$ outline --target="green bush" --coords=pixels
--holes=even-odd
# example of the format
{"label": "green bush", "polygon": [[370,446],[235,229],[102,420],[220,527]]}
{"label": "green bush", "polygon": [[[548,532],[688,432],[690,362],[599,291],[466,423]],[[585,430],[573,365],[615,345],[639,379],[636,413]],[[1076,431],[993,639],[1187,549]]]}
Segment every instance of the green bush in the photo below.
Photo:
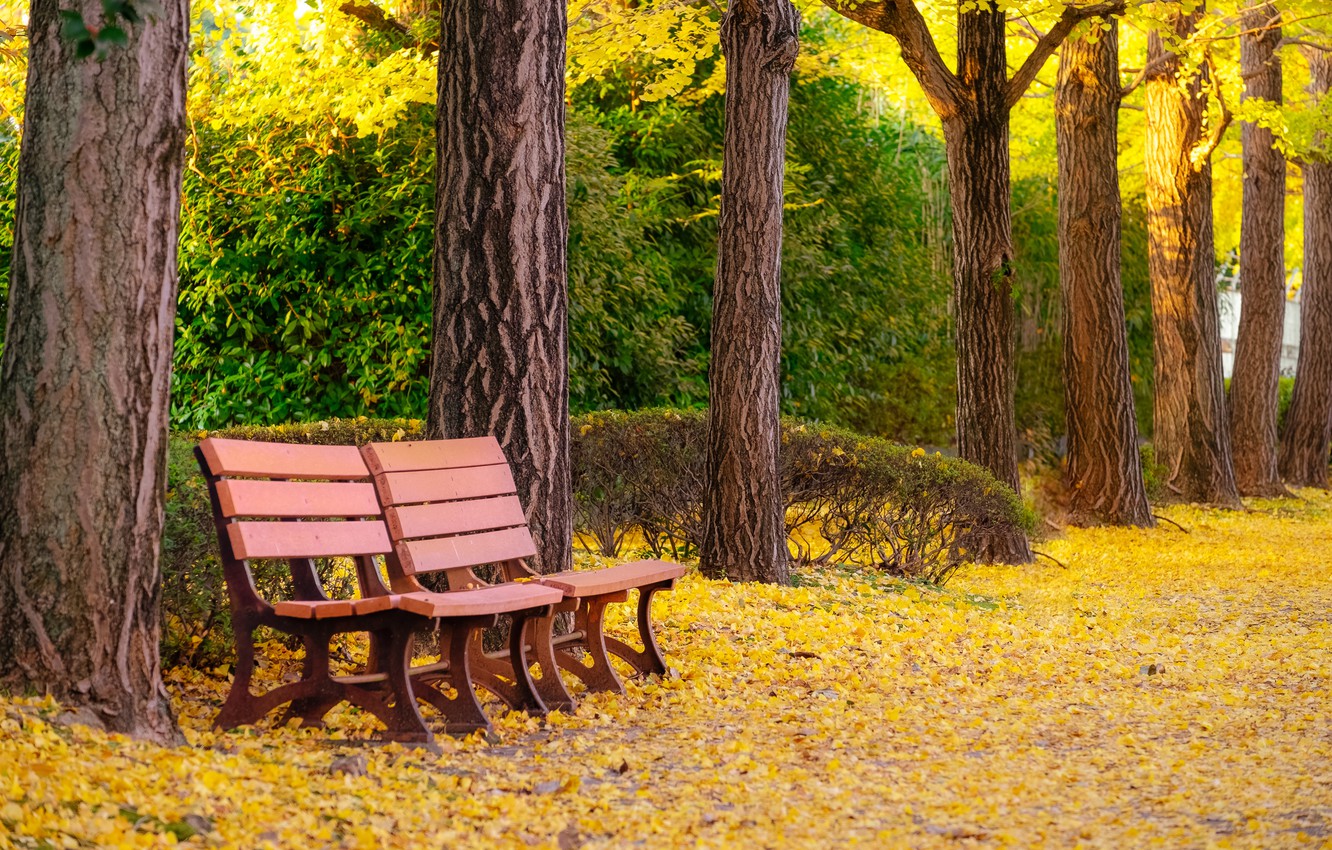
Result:
{"label": "green bush", "polygon": [[[982,469],[971,464],[827,426],[784,420],[782,426],[781,468],[789,546],[795,559],[809,564],[852,560],[896,574],[943,583],[965,556],[968,537],[987,532],[1031,526],[1032,519],[1015,494]],[[619,554],[627,537],[635,533],[653,554],[687,557],[696,553],[701,540],[707,420],[705,411],[649,410],[592,414],[576,419],[573,445],[576,507],[575,527],[586,542],[608,556]]]}
{"label": "green bush", "polygon": [[1150,502],[1157,503],[1165,498],[1165,486],[1169,470],[1165,465],[1158,462],[1153,444],[1145,442],[1139,445],[1139,451],[1144,481],[1144,485]]}

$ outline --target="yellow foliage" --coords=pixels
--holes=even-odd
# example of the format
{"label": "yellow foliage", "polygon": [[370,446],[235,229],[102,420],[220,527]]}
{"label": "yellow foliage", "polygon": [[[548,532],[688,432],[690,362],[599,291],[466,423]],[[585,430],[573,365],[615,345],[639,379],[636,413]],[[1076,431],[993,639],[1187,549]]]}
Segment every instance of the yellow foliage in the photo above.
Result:
{"label": "yellow foliage", "polygon": [[[574,715],[504,715],[493,738],[443,739],[441,754],[345,742],[368,734],[371,723],[355,709],[340,709],[328,731],[270,728],[215,734],[207,725],[226,684],[216,673],[173,670],[168,679],[190,747],[165,749],[54,722],[59,706],[32,698],[0,701],[0,847],[146,847],[150,846],[313,847],[662,847],[1326,847],[1332,839],[1332,586],[1326,574],[1332,495],[1305,492],[1305,501],[1256,503],[1250,513],[1181,508],[1167,514],[1190,530],[1080,530],[1042,546],[1066,565],[969,568],[947,590],[902,584],[857,570],[804,573],[797,588],[737,585],[690,576],[658,600],[661,639],[674,670],[664,679],[629,683],[627,696],[588,696]],[[334,758],[363,755],[366,773],[331,771]],[[296,661],[272,647],[268,674],[278,679]],[[628,635],[627,610],[610,625]]]}
{"label": "yellow foliage", "polygon": [[[309,144],[321,148],[350,125],[358,136],[377,135],[393,128],[410,105],[435,103],[436,73],[434,62],[409,48],[372,61],[358,43],[361,35],[359,23],[330,4],[314,10],[297,0],[262,0],[245,8],[220,0],[194,4],[196,61],[192,62],[189,113],[194,123],[207,123],[215,129],[228,126],[262,129],[276,122],[309,129]],[[213,86],[214,78],[243,81],[243,85]]]}

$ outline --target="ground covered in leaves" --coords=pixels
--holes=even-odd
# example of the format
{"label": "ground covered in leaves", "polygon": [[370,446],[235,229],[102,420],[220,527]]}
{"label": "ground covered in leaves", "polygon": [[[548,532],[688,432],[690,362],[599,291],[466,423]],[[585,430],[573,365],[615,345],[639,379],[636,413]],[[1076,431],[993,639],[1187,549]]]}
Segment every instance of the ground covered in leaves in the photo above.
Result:
{"label": "ground covered in leaves", "polygon": [[1249,514],[1180,508],[1166,514],[1186,529],[1076,531],[1040,547],[1054,557],[1032,567],[967,569],[942,593],[852,571],[803,574],[797,588],[734,586],[689,577],[658,602],[661,637],[674,669],[665,680],[631,683],[627,697],[589,697],[573,716],[506,716],[489,738],[444,739],[441,754],[354,743],[369,729],[364,718],[343,710],[329,731],[270,729],[213,734],[207,724],[226,687],[216,672],[172,671],[170,682],[190,746],[164,749],[57,723],[58,707],[36,700],[0,700],[0,847],[214,846],[259,847],[876,847],[1332,847],[1332,497],[1306,492],[1304,501],[1254,503]]}

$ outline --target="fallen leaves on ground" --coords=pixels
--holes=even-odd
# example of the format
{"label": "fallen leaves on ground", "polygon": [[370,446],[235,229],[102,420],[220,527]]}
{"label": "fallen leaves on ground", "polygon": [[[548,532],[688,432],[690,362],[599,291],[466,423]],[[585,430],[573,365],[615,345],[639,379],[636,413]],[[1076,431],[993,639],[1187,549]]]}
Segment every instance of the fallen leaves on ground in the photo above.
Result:
{"label": "fallen leaves on ground", "polygon": [[[440,754],[363,743],[373,724],[351,708],[335,713],[328,731],[262,728],[216,734],[207,727],[226,685],[216,672],[173,670],[168,677],[190,746],[162,748],[56,722],[59,706],[39,700],[0,700],[0,845],[23,848],[192,846],[277,847],[908,847],[1332,847],[1332,576],[1332,496],[1305,491],[1303,501],[1262,501],[1247,513],[1180,508],[1167,513],[1189,532],[1164,524],[1153,530],[1077,530],[1042,547],[1064,564],[966,569],[944,592],[853,570],[804,573],[797,588],[730,585],[689,576],[657,602],[660,636],[674,670],[664,679],[629,683],[627,696],[590,695],[574,715],[502,716],[492,737],[442,738]],[[613,625],[626,632],[628,611]]]}

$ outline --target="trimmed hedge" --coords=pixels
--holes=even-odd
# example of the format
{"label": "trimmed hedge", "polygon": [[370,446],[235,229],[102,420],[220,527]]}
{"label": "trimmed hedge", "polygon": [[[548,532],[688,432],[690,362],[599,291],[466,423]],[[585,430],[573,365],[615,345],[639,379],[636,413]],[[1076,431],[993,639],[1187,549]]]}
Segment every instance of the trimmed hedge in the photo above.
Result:
{"label": "trimmed hedge", "polygon": [[[1035,521],[1012,491],[976,465],[827,426],[783,419],[781,463],[789,548],[795,561],[809,565],[850,560],[897,574],[943,584],[965,557],[970,536],[1017,527],[1029,530]],[[635,532],[644,547],[657,556],[692,557],[701,542],[707,421],[705,411],[648,410],[631,413],[601,412],[574,419],[573,460],[576,509],[575,528],[584,544],[608,556],[618,555]]]}
{"label": "trimmed hedge", "polygon": [[[898,575],[945,583],[965,557],[970,535],[1018,526],[1030,529],[1033,520],[1014,493],[982,469],[964,461],[861,436],[841,429],[785,420],[782,425],[782,476],[787,499],[787,532],[793,559],[808,566],[850,560]],[[573,417],[572,436],[576,535],[580,545],[611,557],[637,550],[682,560],[695,556],[701,539],[707,418],[705,411],[648,410],[635,412],[602,412]],[[357,418],[278,426],[249,426],[176,434],[170,447],[163,556],[164,663],[209,666],[229,658],[231,640],[229,604],[222,577],[207,490],[191,453],[196,441],[207,435],[308,444],[343,445],[422,438],[422,420]],[[260,563],[253,566],[260,592],[279,593],[289,578],[284,563]],[[347,566],[330,562],[320,572],[334,586],[355,581]]]}

